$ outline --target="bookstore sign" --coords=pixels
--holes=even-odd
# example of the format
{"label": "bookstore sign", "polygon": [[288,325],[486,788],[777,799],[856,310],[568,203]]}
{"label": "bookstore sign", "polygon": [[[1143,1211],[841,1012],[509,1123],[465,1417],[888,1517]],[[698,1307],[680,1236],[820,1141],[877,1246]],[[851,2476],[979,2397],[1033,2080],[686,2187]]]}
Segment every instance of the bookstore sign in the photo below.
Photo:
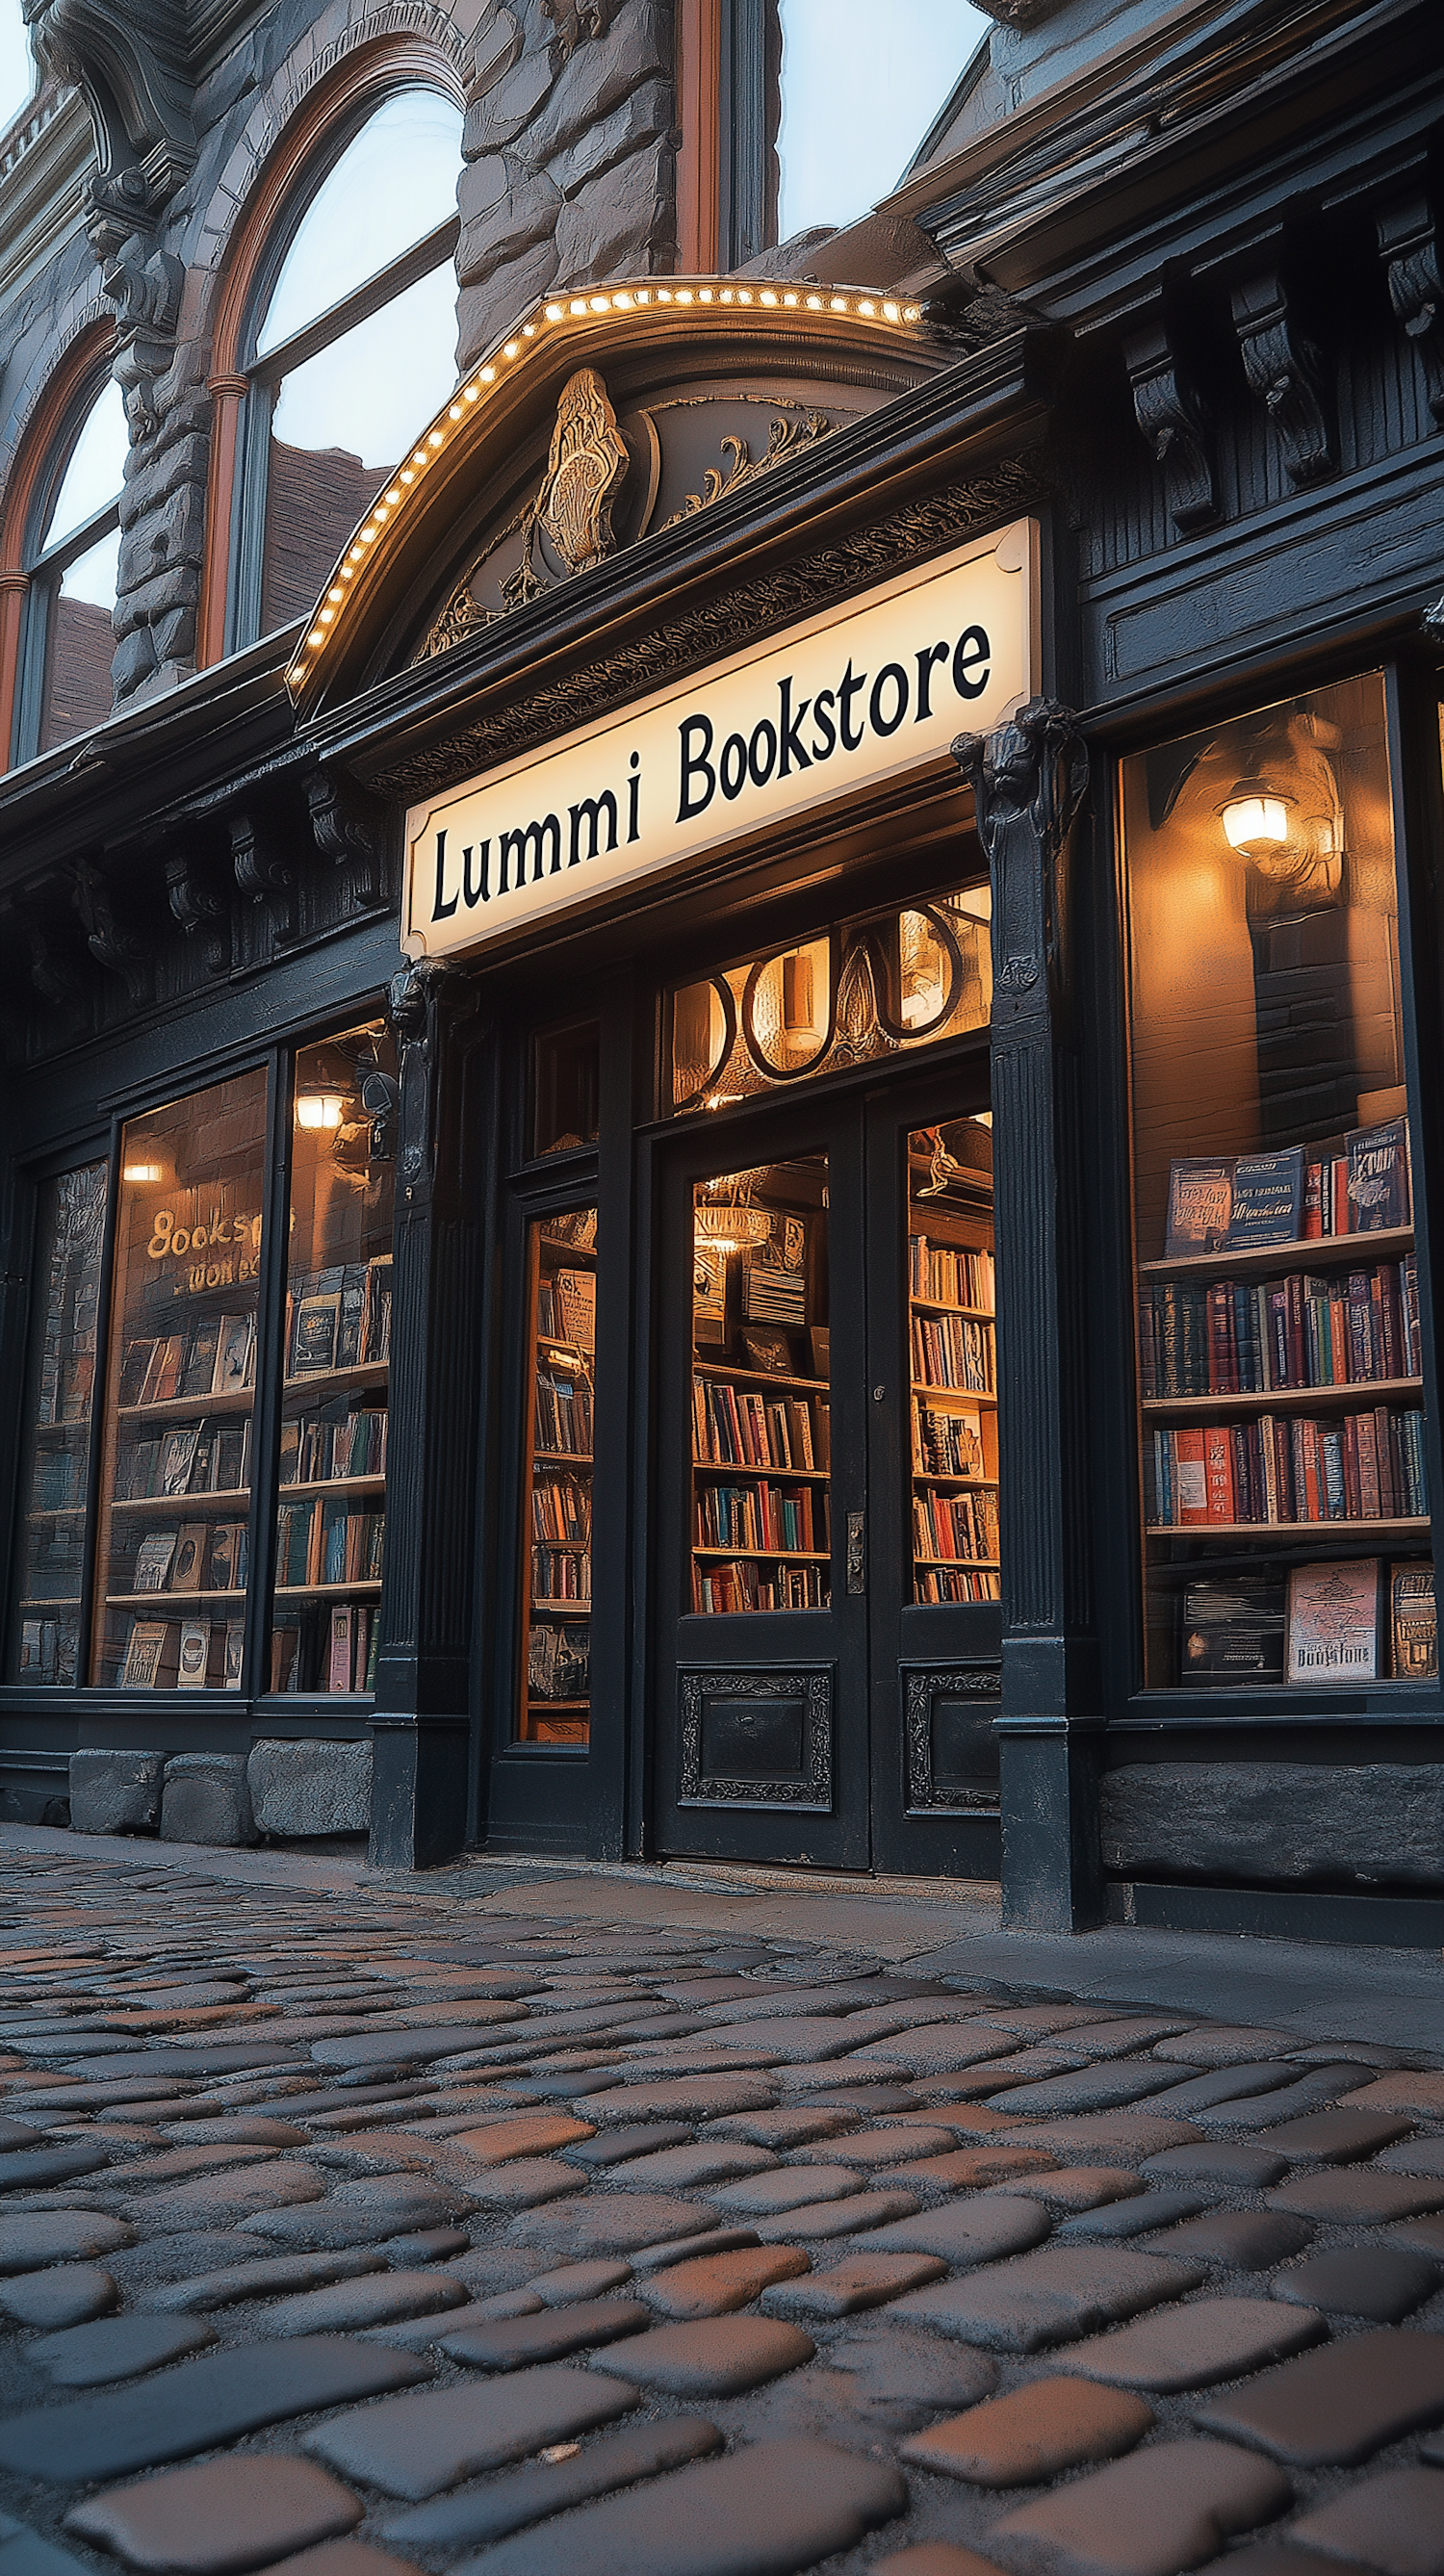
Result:
{"label": "bookstore sign", "polygon": [[412,957],[470,950],[512,936],[772,825],[796,820],[857,792],[944,762],[956,734],[993,729],[1034,691],[1036,652],[1036,527],[1024,520],[790,631],[763,651],[747,651],[530,756],[409,811],[402,947]]}

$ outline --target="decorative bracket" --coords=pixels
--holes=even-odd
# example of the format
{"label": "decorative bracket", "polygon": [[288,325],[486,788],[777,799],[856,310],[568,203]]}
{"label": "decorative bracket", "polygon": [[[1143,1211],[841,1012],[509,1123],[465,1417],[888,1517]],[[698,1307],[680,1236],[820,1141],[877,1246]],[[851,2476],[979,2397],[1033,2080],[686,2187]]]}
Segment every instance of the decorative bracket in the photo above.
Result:
{"label": "decorative bracket", "polygon": [[[988,858],[992,891],[992,952],[995,990],[1030,1019],[1046,1008],[1048,979],[1059,954],[1057,862],[1088,784],[1089,756],[1072,713],[1056,701],[1036,696],[989,736],[962,735],[952,743],[952,755],[973,792],[978,833]],[[1001,1020],[995,1016],[995,1034],[1002,1035]]]}
{"label": "decorative bracket", "polygon": [[373,907],[388,901],[383,840],[384,816],[378,804],[346,781],[326,771],[317,771],[306,781],[306,794],[317,849],[348,871],[351,890],[360,906]]}
{"label": "decorative bracket", "polygon": [[153,976],[153,945],[141,936],[118,903],[114,887],[94,864],[82,864],[76,877],[76,899],[89,950],[100,965],[123,979],[130,1003],[139,1006],[151,999]]}
{"label": "decorative bracket", "polygon": [[189,937],[198,941],[208,972],[219,973],[229,965],[228,908],[211,880],[210,869],[190,850],[178,850],[165,857],[164,874],[170,911]]}
{"label": "decorative bracket", "polygon": [[1197,390],[1179,362],[1165,324],[1158,319],[1126,341],[1123,352],[1139,429],[1164,473],[1170,514],[1176,528],[1185,533],[1212,523],[1220,514],[1207,410]]}
{"label": "decorative bracket", "polygon": [[230,818],[230,839],[233,870],[238,888],[257,902],[272,905],[277,916],[278,936],[291,936],[293,908],[293,881],[291,869],[282,862],[269,822],[252,812],[239,811]]}
{"label": "decorative bracket", "polygon": [[1333,472],[1336,464],[1325,406],[1321,351],[1301,332],[1290,310],[1286,286],[1278,271],[1267,271],[1233,290],[1231,301],[1234,325],[1249,386],[1261,403],[1279,441],[1286,472],[1295,488],[1306,487]]}
{"label": "decorative bracket", "polygon": [[1424,371],[1427,402],[1436,421],[1444,423],[1444,286],[1432,207],[1421,191],[1381,211],[1375,218],[1380,251],[1385,261],[1390,297],[1395,317],[1418,354]]}
{"label": "decorative bracket", "polygon": [[399,1105],[398,1180],[407,1200],[429,1179],[432,1165],[433,1115],[437,1051],[435,1043],[438,997],[451,972],[443,960],[424,957],[407,966],[390,981],[385,1011],[398,1047],[400,1095]]}

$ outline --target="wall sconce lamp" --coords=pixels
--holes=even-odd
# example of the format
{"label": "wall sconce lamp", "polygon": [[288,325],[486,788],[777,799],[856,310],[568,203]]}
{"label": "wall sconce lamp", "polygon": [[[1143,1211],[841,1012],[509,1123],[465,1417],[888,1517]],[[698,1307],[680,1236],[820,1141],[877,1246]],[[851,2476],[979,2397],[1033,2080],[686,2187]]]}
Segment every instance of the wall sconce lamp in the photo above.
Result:
{"label": "wall sconce lamp", "polygon": [[1231,849],[1239,856],[1251,860],[1265,859],[1289,842],[1291,831],[1290,813],[1295,800],[1280,793],[1274,785],[1261,776],[1239,778],[1218,810],[1224,834]]}
{"label": "wall sconce lamp", "polygon": [[309,1089],[296,1095],[295,1123],[304,1130],[313,1131],[336,1130],[341,1124],[345,1095],[338,1091]]}
{"label": "wall sconce lamp", "polygon": [[141,1185],[160,1183],[164,1177],[163,1167],[157,1162],[140,1160],[125,1163],[123,1167],[123,1178],[127,1183]]}

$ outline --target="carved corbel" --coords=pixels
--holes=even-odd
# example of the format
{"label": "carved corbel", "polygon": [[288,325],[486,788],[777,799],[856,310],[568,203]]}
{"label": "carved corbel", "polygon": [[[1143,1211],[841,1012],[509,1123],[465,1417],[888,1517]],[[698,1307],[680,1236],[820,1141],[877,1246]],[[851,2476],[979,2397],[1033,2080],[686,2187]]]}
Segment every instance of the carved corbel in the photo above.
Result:
{"label": "carved corbel", "polygon": [[1384,260],[1393,312],[1406,337],[1417,352],[1424,372],[1427,400],[1435,420],[1444,423],[1444,286],[1432,206],[1421,191],[1388,207],[1376,216],[1377,239]]}
{"label": "carved corbel", "polygon": [[385,862],[384,811],[376,802],[344,779],[320,770],[306,782],[306,794],[317,849],[347,871],[352,892],[359,905],[373,907],[388,902],[390,893]]}
{"label": "carved corbel", "polygon": [[36,991],[56,1008],[67,1009],[79,1001],[84,989],[84,976],[76,956],[50,925],[31,925],[27,935],[30,980]]}
{"label": "carved corbel", "polygon": [[154,944],[143,937],[126,911],[114,887],[96,866],[83,863],[77,874],[76,901],[90,953],[102,967],[124,980],[129,1001],[138,1006],[152,998]]}
{"label": "carved corbel", "polygon": [[1166,325],[1158,319],[1126,341],[1123,352],[1139,429],[1164,473],[1168,507],[1175,527],[1185,533],[1212,523],[1220,515],[1208,415],[1203,400],[1177,357]]}
{"label": "carved corbel", "polygon": [[229,831],[233,872],[238,889],[257,907],[267,907],[278,943],[295,935],[294,875],[282,859],[269,819],[250,811],[239,811],[230,818]]}
{"label": "carved corbel", "polygon": [[992,893],[991,939],[995,993],[1009,998],[1017,1015],[1046,1009],[1049,979],[1059,953],[1058,863],[1064,843],[1088,784],[1090,758],[1071,712],[1057,702],[1037,696],[989,736],[963,735],[952,743],[952,755],[973,792],[977,827],[989,864]]}
{"label": "carved corbel", "polygon": [[434,1127],[434,1099],[437,1064],[437,1004],[450,973],[444,961],[425,957],[409,964],[390,981],[385,1011],[398,1049],[399,1097],[398,1182],[408,1202],[431,1176]]}
{"label": "carved corbel", "polygon": [[1261,402],[1277,438],[1290,482],[1299,489],[1333,472],[1336,464],[1325,403],[1322,352],[1304,335],[1291,311],[1285,282],[1277,271],[1267,271],[1233,290],[1231,301],[1234,325],[1249,387]]}
{"label": "carved corbel", "polygon": [[169,909],[188,937],[198,943],[208,972],[219,973],[229,965],[228,908],[212,880],[211,870],[191,849],[171,852],[163,863]]}

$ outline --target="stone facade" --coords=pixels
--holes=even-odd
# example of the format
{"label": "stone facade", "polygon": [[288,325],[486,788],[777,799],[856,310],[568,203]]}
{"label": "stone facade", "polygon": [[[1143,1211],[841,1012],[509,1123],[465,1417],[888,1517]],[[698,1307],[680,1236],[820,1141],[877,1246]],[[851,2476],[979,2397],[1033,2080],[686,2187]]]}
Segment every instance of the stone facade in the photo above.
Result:
{"label": "stone facade", "polygon": [[1375,1763],[1333,1769],[1307,1763],[1239,1763],[1229,1764],[1131,1764],[1107,1774],[1103,1786],[1102,1833],[1105,1866],[1112,1872],[1170,1880],[1224,1878],[1251,1884],[1318,1883],[1362,1887],[1437,1887],[1444,1876],[1444,1765]]}

